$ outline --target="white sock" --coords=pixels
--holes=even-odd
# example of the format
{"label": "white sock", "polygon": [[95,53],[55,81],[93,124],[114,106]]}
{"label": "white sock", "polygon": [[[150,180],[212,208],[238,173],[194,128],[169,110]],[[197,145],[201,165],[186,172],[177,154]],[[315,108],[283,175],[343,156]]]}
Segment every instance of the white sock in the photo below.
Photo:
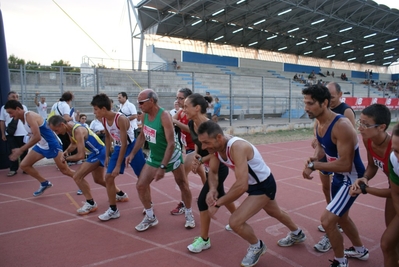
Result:
{"label": "white sock", "polygon": [[335,256],[335,260],[336,260],[341,264],[345,264],[346,262],[346,258],[345,257],[343,258],[336,258]]}
{"label": "white sock", "polygon": [[299,228],[296,230],[291,232],[295,235],[298,235],[301,231],[301,229]]}
{"label": "white sock", "polygon": [[260,240],[258,240],[257,243],[253,244],[251,244],[251,246],[256,248],[260,248],[261,246]]}
{"label": "white sock", "polygon": [[150,218],[154,218],[154,214],[152,206],[150,209],[146,209],[146,215]]}
{"label": "white sock", "polygon": [[192,208],[186,208],[185,211],[185,215],[192,214]]}

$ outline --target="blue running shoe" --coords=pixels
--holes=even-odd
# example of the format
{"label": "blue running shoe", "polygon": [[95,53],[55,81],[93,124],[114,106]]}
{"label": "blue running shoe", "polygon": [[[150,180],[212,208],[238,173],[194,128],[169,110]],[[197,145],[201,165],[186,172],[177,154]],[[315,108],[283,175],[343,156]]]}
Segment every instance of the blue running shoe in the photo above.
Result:
{"label": "blue running shoe", "polygon": [[33,196],[37,197],[38,196],[42,195],[45,190],[52,187],[53,186],[51,182],[47,181],[47,184],[43,185],[41,184],[38,190],[33,193]]}

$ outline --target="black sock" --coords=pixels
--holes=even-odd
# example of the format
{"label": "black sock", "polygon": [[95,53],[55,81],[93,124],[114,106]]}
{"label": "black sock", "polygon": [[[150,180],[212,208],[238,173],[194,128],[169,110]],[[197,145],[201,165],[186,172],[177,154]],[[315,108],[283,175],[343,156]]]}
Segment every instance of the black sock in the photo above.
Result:
{"label": "black sock", "polygon": [[117,191],[117,195],[119,196],[123,196],[125,194],[121,189],[118,193]]}
{"label": "black sock", "polygon": [[88,200],[85,201],[91,205],[94,205],[94,200],[92,199]]}
{"label": "black sock", "polygon": [[117,209],[117,206],[115,205],[110,205],[110,208],[114,211],[118,210]]}

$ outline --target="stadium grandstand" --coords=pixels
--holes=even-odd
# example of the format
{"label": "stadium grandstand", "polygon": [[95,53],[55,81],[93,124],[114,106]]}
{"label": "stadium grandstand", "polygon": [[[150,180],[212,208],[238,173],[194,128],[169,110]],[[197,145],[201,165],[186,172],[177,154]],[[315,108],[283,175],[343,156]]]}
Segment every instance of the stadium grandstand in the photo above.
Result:
{"label": "stadium grandstand", "polygon": [[234,118],[276,116],[300,118],[304,116],[301,91],[304,86],[318,82],[339,82],[346,97],[393,99],[398,97],[399,68],[397,64],[399,45],[399,11],[371,1],[358,0],[318,1],[263,1],[259,0],[205,1],[145,0],[130,8],[136,17],[138,33],[132,33],[133,38],[141,38],[139,61],[112,68],[94,68],[89,66],[108,65],[107,59],[100,59],[84,57],[79,73],[68,72],[66,68],[57,69],[54,73],[30,72],[26,70],[11,70],[11,83],[14,90],[23,90],[26,104],[33,107],[33,93],[38,90],[47,92],[49,102],[55,101],[63,91],[71,90],[76,94],[75,107],[83,112],[90,114],[92,109],[87,106],[88,96],[100,92],[105,92],[116,100],[117,92],[126,91],[133,99],[142,88],[154,88],[161,96],[161,105],[172,110],[175,93],[179,88],[187,87],[200,94],[207,91],[220,98],[222,105],[222,115],[230,119]]}

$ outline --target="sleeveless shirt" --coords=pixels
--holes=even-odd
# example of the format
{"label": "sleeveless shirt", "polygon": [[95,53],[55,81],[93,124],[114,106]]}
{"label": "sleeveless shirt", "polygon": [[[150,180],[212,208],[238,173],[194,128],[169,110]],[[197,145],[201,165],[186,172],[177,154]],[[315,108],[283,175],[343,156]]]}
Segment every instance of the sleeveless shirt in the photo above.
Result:
{"label": "sleeveless shirt", "polygon": [[[161,116],[164,110],[163,108],[160,108],[153,121],[148,120],[148,114],[145,113],[142,129],[146,141],[148,142],[150,150],[150,154],[147,160],[148,163],[153,163],[154,166],[159,166],[163,159],[167,146],[167,141],[165,135],[164,128],[162,124]],[[177,139],[176,135],[174,133],[174,138],[175,146],[174,151],[170,160],[167,164],[175,162],[181,157],[181,148]]]}
{"label": "sleeveless shirt", "polygon": [[83,124],[76,123],[72,129],[72,133],[71,138],[76,144],[78,142],[75,138],[75,129],[79,127],[83,127],[88,131],[88,135],[85,139],[85,147],[88,152],[93,153],[97,155],[101,153],[100,152],[105,146],[104,144],[98,136],[86,126],[82,125]]}
{"label": "sleeveless shirt", "polygon": [[221,163],[224,163],[228,167],[233,170],[235,169],[235,164],[230,156],[231,145],[232,146],[234,142],[238,140],[247,142],[251,145],[254,152],[253,158],[248,161],[248,185],[252,185],[260,183],[266,180],[270,176],[271,172],[270,168],[267,166],[257,148],[247,141],[241,138],[237,137],[233,137],[227,142],[226,153],[227,158],[225,161],[221,156],[219,152],[214,153],[217,155]]}
{"label": "sleeveless shirt", "polygon": [[[116,113],[112,126],[108,125],[106,118],[102,118],[102,120],[103,124],[113,139],[114,141],[114,145],[119,146],[121,146],[120,135],[121,134],[120,131],[118,124],[118,118],[123,114],[118,112],[119,113]],[[129,122],[129,127],[127,131],[127,143],[130,144],[134,139],[134,131]]]}
{"label": "sleeveless shirt", "polygon": [[[346,118],[342,115],[337,115],[330,124],[326,132],[323,137],[319,136],[317,128],[316,129],[316,133],[317,139],[320,144],[323,148],[326,154],[327,162],[331,162],[337,160],[339,157],[337,147],[332,141],[331,136],[333,127],[337,121],[341,118]],[[359,145],[360,144],[356,143],[354,149],[355,153],[354,158],[352,164],[352,170],[349,172],[334,172],[334,178],[346,180],[345,176],[346,177],[350,178],[352,183],[358,178],[363,177],[365,170],[365,168],[361,160],[359,150]]]}

